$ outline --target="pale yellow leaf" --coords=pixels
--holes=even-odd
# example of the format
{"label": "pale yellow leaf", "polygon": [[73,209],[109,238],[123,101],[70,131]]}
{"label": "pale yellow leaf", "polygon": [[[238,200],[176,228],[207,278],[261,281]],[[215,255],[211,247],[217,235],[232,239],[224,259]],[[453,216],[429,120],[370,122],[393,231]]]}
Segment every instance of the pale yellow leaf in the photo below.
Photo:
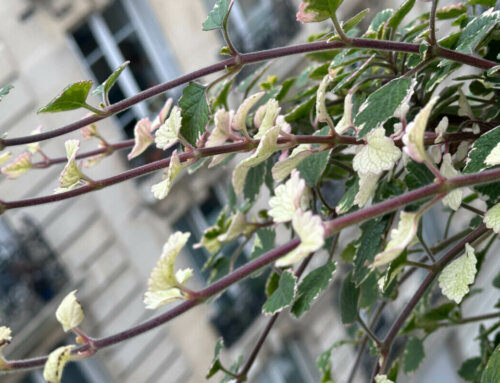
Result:
{"label": "pale yellow leaf", "polygon": [[1,172],[6,175],[8,179],[13,179],[17,178],[28,171],[32,168],[31,157],[31,153],[26,152],[19,155],[10,163],[3,167],[2,166]]}
{"label": "pale yellow leaf", "polygon": [[405,135],[403,136],[404,150],[414,161],[421,163],[425,161],[427,157],[427,155],[424,144],[424,135],[428,120],[432,111],[432,109],[438,100],[438,97],[433,97],[426,105],[424,108],[419,111],[414,120],[407,125]]}
{"label": "pale yellow leaf", "polygon": [[223,109],[219,109],[215,114],[214,118],[215,126],[208,138],[205,146],[208,147],[218,146],[224,144],[228,137],[229,132],[231,128],[232,112],[228,112]]}
{"label": "pale yellow leaf", "polygon": [[[0,326],[0,354],[2,350],[2,349],[12,341],[11,330],[9,327],[4,326]],[[1,356],[0,358],[1,360]]]}
{"label": "pale yellow leaf", "polygon": [[181,110],[179,107],[175,106],[172,110],[168,118],[158,129],[155,133],[155,142],[156,146],[160,149],[165,150],[169,148],[178,142],[179,131],[182,123]]}
{"label": "pale yellow leaf", "polygon": [[0,156],[0,165],[6,162],[12,157],[12,153],[8,151],[3,153]]}
{"label": "pale yellow leaf", "polygon": [[384,128],[378,128],[373,130],[366,136],[367,144],[363,146],[355,156],[353,160],[353,169],[360,174],[364,173],[381,174],[383,171],[390,170],[401,157],[401,152],[399,148],[397,148],[391,138],[385,136],[385,132]]}
{"label": "pale yellow leaf", "polygon": [[276,265],[278,267],[283,267],[291,265],[300,261],[309,255],[309,254],[318,250],[324,245],[324,240],[325,230],[320,217],[311,213],[310,211],[304,211],[301,209],[297,209],[292,220],[292,226],[295,232],[299,237],[301,241],[297,248],[296,248],[283,257],[277,260]]}
{"label": "pale yellow leaf", "polygon": [[354,204],[362,207],[372,198],[377,186],[377,183],[380,177],[380,174],[366,173],[359,173],[359,190],[354,199]]}
{"label": "pale yellow leaf", "polygon": [[157,129],[163,124],[165,123],[173,102],[172,98],[167,99],[167,100],[157,116],[156,117],[151,125],[151,132],[155,131]]}
{"label": "pale yellow leaf", "polygon": [[392,380],[388,379],[386,375],[378,375],[376,376],[375,377],[375,383],[395,383]]}
{"label": "pale yellow leaf", "polygon": [[128,159],[130,160],[140,155],[154,142],[154,138],[151,134],[151,121],[147,118],[143,118],[137,122],[134,128],[134,145],[131,151],[128,155]]}
{"label": "pale yellow leaf", "polygon": [[474,281],[477,270],[476,267],[477,259],[475,255],[474,248],[467,244],[465,246],[465,254],[464,254],[444,268],[439,278],[439,285],[444,295],[449,299],[454,301],[458,304],[462,301],[463,297],[469,292],[469,287]]}
{"label": "pale yellow leaf", "polygon": [[248,226],[247,220],[246,219],[246,215],[242,212],[237,212],[232,218],[231,222],[226,232],[222,234],[217,237],[218,241],[223,242],[228,242],[233,240],[240,236],[241,234],[245,233]]}
{"label": "pale yellow leaf", "polygon": [[248,135],[246,127],[246,122],[247,116],[251,108],[264,96],[265,92],[260,92],[247,97],[239,107],[236,112],[233,121],[233,128],[237,130],[241,130],[246,138]]}
{"label": "pale yellow leaf", "polygon": [[275,126],[268,131],[260,141],[255,153],[238,164],[233,172],[232,179],[233,186],[236,194],[239,195],[242,193],[244,186],[246,177],[250,168],[254,167],[266,160],[278,149],[277,140],[280,130],[279,126]]}
{"label": "pale yellow leaf", "polygon": [[492,229],[496,234],[500,233],[500,203],[498,203],[488,210],[485,215],[483,220],[486,225],[487,228]]}
{"label": "pale yellow leaf", "polygon": [[84,320],[84,314],[81,306],[76,297],[77,290],[74,290],[67,295],[62,301],[58,307],[55,314],[57,319],[62,326],[64,331],[67,332],[79,326],[79,324]]}
{"label": "pale yellow leaf", "polygon": [[500,143],[498,143],[488,155],[486,158],[484,163],[487,165],[492,166],[499,165],[500,163]]}
{"label": "pale yellow leaf", "polygon": [[306,158],[313,153],[310,149],[310,144],[301,144],[295,148],[292,152],[289,157],[274,164],[272,171],[272,176],[275,181],[280,182],[284,180],[291,172],[294,169]]}
{"label": "pale yellow leaf", "polygon": [[177,149],[172,154],[168,169],[167,170],[164,175],[164,180],[152,186],[151,190],[155,198],[161,200],[165,198],[168,194],[172,186],[175,179],[184,167],[185,166],[181,163],[177,154]]}
{"label": "pale yellow leaf", "polygon": [[280,108],[278,102],[274,99],[270,99],[266,104],[265,114],[260,125],[257,134],[253,137],[256,139],[263,138],[265,134],[273,128],[275,124],[275,120],[279,114]]}
{"label": "pale yellow leaf", "polygon": [[270,198],[269,203],[271,209],[267,212],[273,219],[275,223],[291,221],[297,209],[301,208],[306,209],[308,202],[307,194],[305,193],[306,187],[305,181],[300,178],[300,174],[297,170],[293,170],[290,178],[287,182],[276,187],[274,196]]}
{"label": "pale yellow leaf", "polygon": [[440,143],[444,141],[444,133],[445,135],[448,128],[449,122],[448,117],[446,117],[446,116],[441,119],[436,128],[435,131],[437,135],[436,140],[435,138],[435,143]]}
{"label": "pale yellow leaf", "polygon": [[352,94],[348,93],[345,97],[344,102],[344,112],[341,120],[340,120],[335,128],[336,133],[340,135],[344,133],[350,128],[354,126],[353,117],[353,107]]}
{"label": "pale yellow leaf", "polygon": [[69,346],[63,346],[56,349],[50,353],[44,367],[43,376],[47,383],[60,383],[62,378],[63,370],[67,362],[71,360],[71,350],[75,347],[71,345]]}
{"label": "pale yellow leaf", "polygon": [[373,267],[376,267],[384,265],[396,259],[411,242],[414,239],[417,232],[419,220],[421,215],[419,212],[405,212],[401,212],[399,223],[397,228],[391,230],[390,239],[385,248],[384,251],[376,255],[373,265]]}
{"label": "pale yellow leaf", "polygon": [[326,96],[327,88],[330,82],[331,82],[331,78],[329,74],[326,74],[323,78],[318,88],[316,96],[316,110],[317,120],[320,122],[329,122],[329,124],[334,125],[329,114],[326,107]]}
{"label": "pale yellow leaf", "polygon": [[[460,206],[462,201],[463,193],[463,189],[459,188],[452,191],[448,193],[442,200],[443,204],[447,206],[456,211]],[[446,153],[443,157],[442,164],[440,169],[440,173],[447,178],[451,178],[459,176],[460,172],[456,170],[453,164],[450,153]]]}

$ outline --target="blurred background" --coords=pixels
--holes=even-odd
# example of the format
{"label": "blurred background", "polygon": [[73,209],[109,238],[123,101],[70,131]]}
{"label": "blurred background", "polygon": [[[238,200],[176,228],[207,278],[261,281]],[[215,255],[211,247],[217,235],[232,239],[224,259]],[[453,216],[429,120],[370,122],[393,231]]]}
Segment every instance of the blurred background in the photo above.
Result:
{"label": "blurred background", "polygon": [[[193,250],[191,245],[198,242],[204,229],[213,224],[226,201],[231,167],[200,170],[195,177],[181,176],[168,198],[162,201],[154,200],[149,187],[161,177],[159,173],[71,200],[14,211],[0,217],[0,325],[11,326],[14,342],[5,350],[8,358],[23,358],[47,353],[56,347],[72,340],[63,333],[54,316],[57,305],[69,291],[76,289],[87,315],[81,329],[96,337],[112,334],[147,319],[153,313],[145,310],[142,300],[149,275],[170,232],[179,230],[192,232],[189,246],[178,259],[178,266],[195,268],[194,289],[204,286],[210,276],[200,270],[209,255],[203,249]],[[131,62],[111,92],[111,102],[115,102],[148,88],[222,59],[218,52],[224,41],[218,32],[201,32],[201,26],[215,0],[1,0],[0,8],[0,87],[10,83],[15,87],[0,104],[0,133],[14,137],[28,134],[40,124],[44,130],[50,130],[84,117],[83,112],[37,115],[36,110],[47,103],[69,83],[90,78],[97,84],[105,80],[113,70],[127,60]],[[200,306],[160,328],[132,340],[102,351],[93,358],[66,366],[63,383],[147,382],[194,383],[204,381],[217,338],[223,336],[226,347],[221,357],[228,367],[242,355],[245,359],[268,319],[259,314],[265,298],[263,290],[266,274],[234,285],[211,305]],[[337,278],[300,322],[284,313],[272,331],[252,371],[250,382],[267,383],[289,383],[318,382],[319,376],[315,363],[317,356],[336,341],[349,338],[338,313],[338,295],[343,267],[339,265]],[[329,24],[303,25],[294,20],[300,0],[236,0],[230,19],[230,31],[235,47],[245,52],[304,42],[309,34],[327,28]],[[425,341],[427,360],[415,376],[404,378],[405,382],[459,382],[456,372],[464,359],[475,354],[477,324],[443,331]],[[153,98],[98,124],[99,130],[110,143],[133,137],[134,124],[144,116],[154,117],[168,97],[178,98],[182,89],[174,89],[167,94]],[[52,194],[62,167],[55,166],[45,170],[35,170],[15,181],[0,179],[0,198],[7,200]],[[162,157],[164,153],[151,149],[130,163],[125,152],[115,153],[87,172],[93,178],[105,177]],[[356,355],[353,346],[344,346],[332,352],[333,371],[338,382],[346,382]],[[267,71],[282,79],[300,72],[311,63],[297,55],[278,60]],[[383,336],[407,297],[413,292],[424,274],[415,273],[405,293],[383,314],[376,331]],[[351,0],[340,6],[341,19],[350,17],[365,7],[372,8],[368,20],[380,9],[399,6],[397,1],[370,2]],[[431,241],[442,237],[440,209],[425,217],[424,235]],[[61,139],[41,142],[42,149],[53,157],[64,155],[64,138],[82,138],[77,132]],[[43,383],[41,371],[34,371],[2,377],[2,382]],[[366,352],[354,382],[366,382],[375,359]],[[479,306],[470,308],[471,312],[483,313],[495,298],[487,291],[484,299],[474,301]],[[358,232],[354,227],[343,239],[347,244]],[[230,101],[235,108],[242,99],[237,91]],[[82,142],[82,151],[95,148],[95,142]],[[415,11],[428,11],[429,3],[418,3]],[[245,258],[250,256],[250,244],[243,249]],[[320,255],[310,267],[321,265]],[[15,147],[14,154],[24,151],[24,147]],[[358,328],[352,327],[346,330],[352,335]],[[457,219],[456,230],[465,222]],[[224,250],[230,254],[237,244]],[[485,273],[480,276],[485,280],[492,279]]]}

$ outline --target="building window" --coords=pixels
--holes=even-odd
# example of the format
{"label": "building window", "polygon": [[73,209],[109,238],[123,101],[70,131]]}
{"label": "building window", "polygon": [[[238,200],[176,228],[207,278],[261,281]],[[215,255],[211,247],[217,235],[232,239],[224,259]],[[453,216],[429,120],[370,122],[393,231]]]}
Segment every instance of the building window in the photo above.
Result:
{"label": "building window", "polygon": [[[130,97],[150,87],[177,77],[179,73],[176,63],[163,38],[162,32],[145,0],[114,0],[111,4],[100,12],[93,13],[81,24],[71,32],[72,40],[82,61],[86,68],[95,79],[97,83],[102,83],[115,69],[127,60],[131,62],[118,79],[117,83],[112,89],[109,96],[111,103]],[[137,120],[146,117],[154,117],[162,107],[166,99],[167,95],[161,95],[135,105],[131,108],[116,115],[117,122],[123,129],[127,137],[133,137],[133,129]],[[178,95],[173,91],[172,96]]]}
{"label": "building window", "polygon": [[40,231],[34,223],[27,218],[22,219],[16,227],[4,218],[0,218],[0,323],[9,325],[14,332],[19,331],[53,298],[61,291],[68,281],[68,277],[63,267],[59,262],[56,255],[44,239]]}
{"label": "building window", "polygon": [[[235,1],[231,13],[229,20],[229,24],[230,34],[236,47],[246,52],[256,50],[267,49],[278,45],[282,45],[291,40],[299,30],[300,26],[296,19],[296,10],[293,1],[289,0],[245,0],[243,1]],[[206,0],[207,8],[212,10],[215,0]]]}
{"label": "building window", "polygon": [[[210,321],[224,339],[225,344],[229,347],[236,342],[239,338],[260,314],[262,305],[266,299],[264,291],[267,273],[255,278],[249,278],[231,287],[215,301],[214,310],[211,316]],[[199,205],[193,207],[173,225],[176,230],[192,233],[187,246],[190,252],[195,269],[203,280],[208,281],[211,273],[203,270],[203,266],[211,255],[203,248],[193,249],[193,245],[199,241],[205,229],[214,224],[225,203],[224,191],[218,189],[221,185],[214,185],[205,201]],[[239,244],[235,242],[224,247],[221,251],[220,261],[223,267],[229,267],[230,259]],[[251,250],[249,246],[243,249],[234,266],[236,268],[247,262]]]}

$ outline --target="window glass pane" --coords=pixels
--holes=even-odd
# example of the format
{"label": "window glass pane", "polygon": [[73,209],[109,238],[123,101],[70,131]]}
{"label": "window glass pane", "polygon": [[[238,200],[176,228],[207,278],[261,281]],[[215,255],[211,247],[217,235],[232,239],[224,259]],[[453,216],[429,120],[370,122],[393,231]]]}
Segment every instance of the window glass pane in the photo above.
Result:
{"label": "window glass pane", "polygon": [[95,50],[98,49],[98,45],[91,32],[88,24],[84,24],[78,28],[73,32],[73,36],[83,56],[87,56]]}
{"label": "window glass pane", "polygon": [[130,19],[128,15],[120,1],[114,1],[102,14],[103,17],[112,34],[115,34],[130,23]]}

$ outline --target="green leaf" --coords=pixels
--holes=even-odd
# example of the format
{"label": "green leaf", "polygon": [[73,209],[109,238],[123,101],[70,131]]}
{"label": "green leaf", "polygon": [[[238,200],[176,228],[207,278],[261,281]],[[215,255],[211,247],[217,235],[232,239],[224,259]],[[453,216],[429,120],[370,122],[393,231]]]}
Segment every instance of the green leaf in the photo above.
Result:
{"label": "green leaf", "polygon": [[1,88],[0,89],[0,101],[1,101],[3,97],[7,95],[10,91],[10,90],[14,88],[12,85],[7,85]]}
{"label": "green leaf", "polygon": [[182,95],[179,101],[179,106],[181,107],[182,125],[179,133],[193,146],[196,146],[197,139],[205,132],[206,126],[209,120],[209,110],[205,95],[205,87],[194,82],[190,82],[189,85],[184,88]]}
{"label": "green leaf", "polygon": [[68,86],[57,96],[46,105],[38,110],[38,113],[50,113],[66,111],[78,109],[83,107],[86,108],[88,107],[86,100],[93,83],[90,79],[86,81],[77,82]]}
{"label": "green leaf", "polygon": [[493,280],[492,285],[498,289],[500,289],[500,271],[495,277]]}
{"label": "green leaf", "polygon": [[486,36],[495,26],[499,19],[500,13],[497,11],[488,10],[480,15],[480,16],[473,19],[469,22],[463,30],[455,50],[461,53],[468,54],[472,54]]}
{"label": "green leaf", "polygon": [[358,241],[358,245],[355,257],[354,258],[354,269],[352,279],[358,287],[368,275],[370,271],[369,265],[373,263],[375,256],[379,251],[382,243],[382,236],[386,229],[388,223],[388,219],[377,218],[366,222],[360,226],[361,231],[361,235]]}
{"label": "green leaf", "polygon": [[[330,151],[323,151],[321,152],[313,153],[302,161],[297,167],[298,170],[302,179],[306,180],[306,184],[315,186],[319,181],[322,175],[326,168],[329,159]],[[329,128],[327,125],[313,135],[317,136],[325,136],[329,134]]]}
{"label": "green leaf", "polygon": [[407,174],[404,179],[404,183],[405,182],[409,190],[413,190],[427,185],[433,183],[435,177],[425,164],[416,162],[412,160],[408,162],[406,168]]}
{"label": "green leaf", "polygon": [[485,163],[487,157],[500,141],[500,126],[498,126],[484,134],[475,141],[469,153],[468,158],[467,164],[464,169],[462,173],[476,173],[490,166]]}
{"label": "green leaf", "polygon": [[311,304],[319,295],[322,291],[326,289],[333,276],[334,272],[336,268],[334,262],[328,262],[328,263],[310,272],[298,286],[297,296],[291,310],[294,315],[298,318],[309,310]]}
{"label": "green leaf", "polygon": [[275,231],[267,228],[262,228],[256,232],[251,255],[250,259],[252,260],[273,249],[274,248],[274,244],[276,233]]}
{"label": "green leaf", "polygon": [[224,19],[229,10],[230,0],[218,0],[215,4],[213,8],[209,13],[206,20],[202,24],[203,31],[207,31],[222,28],[223,26]]}
{"label": "green leaf", "polygon": [[378,280],[377,274],[375,272],[371,272],[364,280],[360,287],[361,287],[361,295],[360,308],[365,309],[370,307],[377,301],[379,297]]}
{"label": "green leaf", "polygon": [[380,28],[390,19],[394,12],[394,10],[392,9],[386,9],[377,13],[373,19],[365,35],[367,37],[371,38],[376,37],[376,35]]}
{"label": "green leaf", "polygon": [[458,371],[458,375],[467,381],[472,382],[478,382],[481,377],[482,371],[481,367],[482,361],[482,357],[476,357],[465,360]]}
{"label": "green leaf", "polygon": [[358,303],[360,294],[360,290],[354,282],[353,277],[353,273],[351,270],[346,276],[342,285],[340,293],[340,299],[341,319],[344,325],[353,323],[357,320],[358,310]]}
{"label": "green leaf", "polygon": [[361,106],[354,120],[355,126],[360,129],[357,137],[362,138],[372,130],[376,128],[393,116],[397,109],[412,90],[412,80],[408,78],[399,78],[391,81],[370,95]]}
{"label": "green leaf", "polygon": [[347,32],[352,29],[356,27],[366,16],[369,12],[369,9],[365,9],[341,24],[344,31],[345,32]]}
{"label": "green leaf", "polygon": [[404,4],[402,4],[398,10],[390,17],[386,24],[385,28],[387,29],[391,29],[395,32],[399,26],[406,15],[410,12],[413,7],[415,3],[415,0],[406,0]]}
{"label": "green leaf", "polygon": [[255,201],[255,199],[259,194],[260,188],[264,181],[265,174],[266,162],[262,162],[262,163],[250,169],[246,176],[244,190],[243,190],[245,198],[251,201]]}
{"label": "green leaf", "polygon": [[481,383],[496,383],[500,382],[500,345],[498,345],[493,353],[490,357],[481,378]]}
{"label": "green leaf", "polygon": [[321,373],[321,378],[320,383],[326,383],[331,382],[331,371],[332,367],[331,358],[331,353],[334,347],[335,346],[333,346],[321,353],[316,362],[316,364]]}
{"label": "green leaf", "polygon": [[280,275],[277,273],[273,271],[266,281],[266,285],[265,289],[266,297],[269,297],[275,292],[279,285]]}
{"label": "green leaf", "polygon": [[283,272],[280,278],[278,288],[274,292],[267,300],[263,305],[262,310],[264,314],[273,315],[278,312],[291,305],[295,296],[296,292],[296,276],[291,272],[287,270]]}
{"label": "green leaf", "polygon": [[407,374],[416,371],[422,362],[425,357],[425,354],[423,346],[423,342],[419,339],[415,337],[411,337],[407,342],[403,356],[404,360],[404,372]]}
{"label": "green leaf", "polygon": [[[458,3],[460,4],[455,4],[448,6],[438,8],[436,14],[437,19],[441,20],[448,19],[454,19],[462,15],[467,12],[467,7],[465,3]],[[492,0],[495,1],[497,0]]]}
{"label": "green leaf", "polygon": [[330,13],[331,15],[335,15],[335,13],[343,1],[344,0],[328,0],[328,4]]}
{"label": "green leaf", "polygon": [[337,204],[336,209],[337,214],[343,214],[349,211],[354,205],[355,196],[359,193],[359,179],[357,175],[355,175],[348,180],[345,185],[347,190]]}
{"label": "green leaf", "polygon": [[231,80],[223,83],[223,84],[216,95],[212,105],[214,111],[217,107],[219,107],[223,106],[226,110],[230,110],[229,109],[227,101],[229,93],[233,85],[233,80]]}
{"label": "green leaf", "polygon": [[126,67],[129,65],[130,61],[126,61],[126,62],[119,66],[109,77],[92,92],[93,95],[96,95],[103,94],[103,97],[106,97],[106,100],[109,93],[109,92],[116,82],[118,78]]}
{"label": "green leaf", "polygon": [[206,375],[206,379],[209,379],[219,371],[221,370],[222,366],[222,365],[219,359],[219,355],[224,345],[223,338],[221,337],[217,340],[214,351],[214,355],[208,371]]}

